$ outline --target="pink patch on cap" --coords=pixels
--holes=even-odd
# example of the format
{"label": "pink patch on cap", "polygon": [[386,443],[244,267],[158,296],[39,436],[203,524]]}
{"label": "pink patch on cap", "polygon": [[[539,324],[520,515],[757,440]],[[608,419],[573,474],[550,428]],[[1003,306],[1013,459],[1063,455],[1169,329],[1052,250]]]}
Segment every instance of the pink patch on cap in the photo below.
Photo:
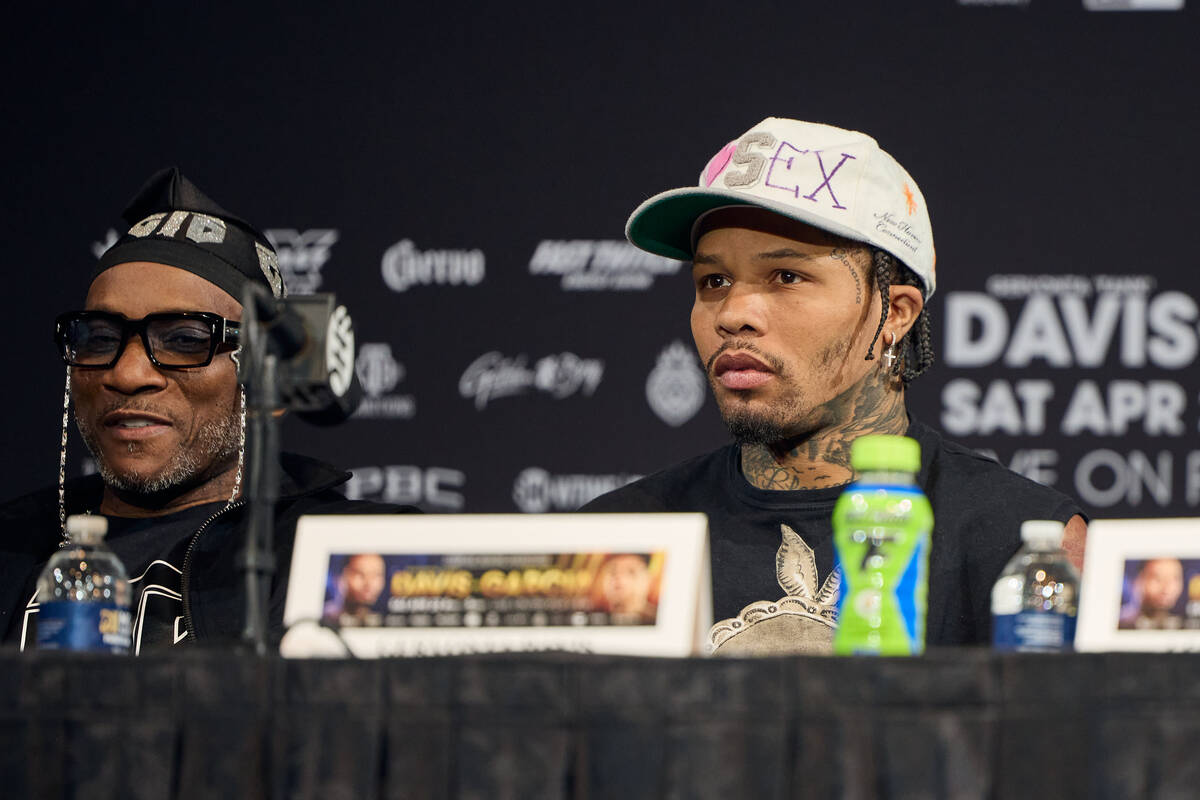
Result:
{"label": "pink patch on cap", "polygon": [[715,155],[711,159],[706,167],[705,174],[706,187],[710,187],[728,165],[732,156],[736,149],[736,142],[730,142]]}

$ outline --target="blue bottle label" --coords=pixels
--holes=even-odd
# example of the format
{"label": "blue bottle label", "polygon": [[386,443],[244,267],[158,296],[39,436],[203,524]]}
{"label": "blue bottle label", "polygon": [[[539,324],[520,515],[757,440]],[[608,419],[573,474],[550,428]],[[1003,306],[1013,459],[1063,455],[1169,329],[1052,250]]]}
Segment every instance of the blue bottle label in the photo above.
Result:
{"label": "blue bottle label", "polygon": [[37,645],[38,649],[101,652],[123,654],[129,652],[131,637],[131,617],[128,610],[119,608],[114,604],[56,601],[41,603],[38,614],[37,629]]}
{"label": "blue bottle label", "polygon": [[832,649],[838,654],[914,655],[924,651],[928,582],[928,559],[933,518],[929,502],[916,487],[873,484],[852,484],[839,498],[833,514],[835,566],[843,575],[838,598],[838,624]]}
{"label": "blue bottle label", "polygon": [[1050,652],[1072,650],[1077,618],[1063,613],[1025,610],[1014,614],[1000,614],[993,617],[993,642],[996,649],[1029,652]]}

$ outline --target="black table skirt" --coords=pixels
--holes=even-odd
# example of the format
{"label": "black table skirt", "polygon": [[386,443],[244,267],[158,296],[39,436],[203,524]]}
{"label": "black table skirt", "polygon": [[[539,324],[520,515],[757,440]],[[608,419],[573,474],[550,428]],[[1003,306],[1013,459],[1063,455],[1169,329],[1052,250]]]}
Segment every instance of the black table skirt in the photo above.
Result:
{"label": "black table skirt", "polygon": [[195,649],[135,659],[0,652],[0,798],[309,798],[317,800],[388,798],[619,798],[776,798],[881,797],[984,798],[1192,798],[1200,796],[1200,654],[999,655],[975,649],[935,652],[918,659],[826,658],[671,660],[545,655],[374,661],[293,661]]}

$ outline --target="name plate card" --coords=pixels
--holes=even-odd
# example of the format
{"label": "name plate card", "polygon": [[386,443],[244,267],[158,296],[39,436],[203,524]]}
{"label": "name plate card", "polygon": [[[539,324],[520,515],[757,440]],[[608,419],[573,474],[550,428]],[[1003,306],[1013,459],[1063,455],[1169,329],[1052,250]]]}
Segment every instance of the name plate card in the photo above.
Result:
{"label": "name plate card", "polygon": [[1089,523],[1075,649],[1082,651],[1200,651],[1200,518],[1164,518],[1150,519],[1096,520]]}
{"label": "name plate card", "polygon": [[706,517],[702,514],[504,514],[496,515],[360,515],[303,517],[298,523],[284,619],[288,631],[280,651],[290,657],[352,655],[359,657],[434,656],[515,651],[559,650],[586,653],[679,657],[702,653],[701,643],[711,624],[711,588]]}

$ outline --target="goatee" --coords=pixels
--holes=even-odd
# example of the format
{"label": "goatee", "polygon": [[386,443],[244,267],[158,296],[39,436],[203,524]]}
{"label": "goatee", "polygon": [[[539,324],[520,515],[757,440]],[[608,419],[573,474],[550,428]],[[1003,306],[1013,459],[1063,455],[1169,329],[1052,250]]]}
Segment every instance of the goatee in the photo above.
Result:
{"label": "goatee", "polygon": [[[136,470],[116,471],[106,460],[91,425],[76,416],[76,425],[87,448],[94,458],[98,471],[106,485],[116,490],[137,495],[155,496],[188,488],[209,479],[213,467],[232,460],[240,447],[241,427],[240,415],[230,408],[228,414],[222,415],[217,423],[201,426],[193,440],[179,447],[167,463],[156,473],[144,474]],[[136,453],[136,444],[131,442],[128,446],[130,453]]]}
{"label": "goatee", "polygon": [[723,415],[723,419],[732,436],[739,444],[770,445],[788,439],[791,435],[780,421],[764,418],[762,415],[742,412],[732,412]]}

